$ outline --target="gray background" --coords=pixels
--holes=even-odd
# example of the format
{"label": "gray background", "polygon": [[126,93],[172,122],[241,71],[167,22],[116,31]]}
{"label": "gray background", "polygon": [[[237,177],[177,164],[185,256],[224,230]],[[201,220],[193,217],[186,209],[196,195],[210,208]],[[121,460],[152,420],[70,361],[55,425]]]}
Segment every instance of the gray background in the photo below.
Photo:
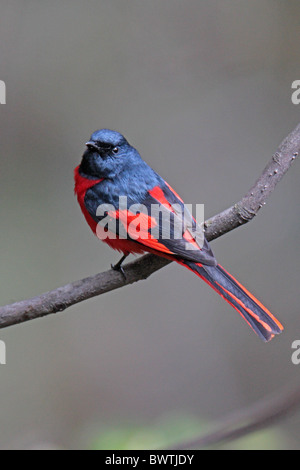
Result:
{"label": "gray background", "polygon": [[[96,239],[83,219],[73,193],[73,168],[79,163],[85,142],[96,128],[108,127],[121,131],[141,153],[144,159],[180,193],[187,203],[205,203],[205,217],[212,216],[240,199],[254,182],[281,141],[298,124],[300,107],[291,104],[291,83],[299,77],[299,31],[300,9],[298,0],[184,0],[38,1],[2,0],[0,22],[0,79],[7,83],[7,104],[0,106],[1,148],[0,231],[0,301],[1,305],[36,295],[60,285],[107,269],[119,256]],[[64,313],[0,331],[0,337],[7,345],[7,366],[0,366],[0,448],[46,447],[89,448],[100,437],[134,425],[159,439],[160,423],[182,418],[190,423],[209,423],[251,403],[288,383],[297,382],[300,370],[291,363],[291,342],[300,338],[299,299],[299,183],[300,169],[298,161],[277,187],[270,200],[254,221],[212,243],[218,261],[250,288],[279,317],[286,327],[284,334],[267,345],[260,342],[236,312],[192,273],[172,264],[145,281],[75,306]],[[253,447],[299,448],[300,416],[299,411],[275,428],[273,438],[266,443],[260,438]],[[139,446],[148,446],[146,437]]]}

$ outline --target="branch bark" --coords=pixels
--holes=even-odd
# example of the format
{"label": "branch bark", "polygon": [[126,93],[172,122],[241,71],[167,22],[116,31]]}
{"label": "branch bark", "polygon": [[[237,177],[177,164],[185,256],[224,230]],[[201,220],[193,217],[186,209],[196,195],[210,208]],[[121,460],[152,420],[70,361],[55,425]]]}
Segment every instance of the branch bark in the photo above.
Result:
{"label": "branch bark", "polygon": [[[136,261],[129,263],[124,267],[126,274],[126,281],[120,273],[111,270],[77,281],[68,284],[33,298],[0,307],[0,329],[62,311],[73,305],[88,299],[149,277],[153,273],[169,264],[171,261],[152,255],[144,255]],[[300,123],[281,144],[261,175],[254,185],[240,201],[221,213],[209,219],[205,225],[206,236],[209,242],[250,221],[264,204],[278,183],[287,171],[300,152]]]}

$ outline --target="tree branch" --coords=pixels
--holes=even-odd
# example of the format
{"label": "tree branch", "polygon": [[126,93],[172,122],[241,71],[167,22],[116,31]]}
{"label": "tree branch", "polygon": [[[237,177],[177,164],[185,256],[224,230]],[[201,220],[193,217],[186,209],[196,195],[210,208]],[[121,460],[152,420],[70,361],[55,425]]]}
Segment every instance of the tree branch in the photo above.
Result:
{"label": "tree branch", "polygon": [[279,392],[270,396],[263,398],[247,408],[234,412],[226,418],[220,421],[211,432],[203,436],[197,437],[189,441],[181,442],[169,448],[173,450],[185,450],[193,448],[202,449],[211,446],[234,440],[242,437],[252,432],[257,431],[275,423],[281,418],[285,417],[295,408],[299,406],[300,400],[300,387],[293,385],[285,388]]}
{"label": "tree branch", "polygon": [[[0,329],[37,318],[63,311],[72,305],[143,279],[147,279],[151,274],[169,264],[171,261],[152,255],[146,255],[131,263],[125,265],[126,281],[120,273],[111,270],[68,284],[36,297],[0,307]],[[255,184],[239,202],[221,213],[209,219],[205,225],[206,236],[209,242],[249,221],[256,215],[276,186],[300,152],[300,123],[282,143]]]}

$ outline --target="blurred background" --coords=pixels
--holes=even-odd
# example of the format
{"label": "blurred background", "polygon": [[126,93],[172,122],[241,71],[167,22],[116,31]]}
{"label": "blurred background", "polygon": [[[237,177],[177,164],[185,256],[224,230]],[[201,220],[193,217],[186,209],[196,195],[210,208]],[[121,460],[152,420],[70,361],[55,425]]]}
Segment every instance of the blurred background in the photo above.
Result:
{"label": "blurred background", "polygon": [[[206,219],[238,201],[256,180],[284,137],[300,122],[300,108],[291,103],[291,83],[299,78],[299,32],[300,6],[298,0],[185,0],[109,0],[55,0],[51,2],[2,0],[0,22],[0,79],[5,81],[7,89],[6,105],[0,105],[1,149],[0,305],[40,294],[64,284],[108,269],[120,256],[93,236],[79,209],[73,193],[73,168],[79,164],[85,143],[93,131],[104,126],[122,132],[142,155],[181,195],[187,203],[204,203]],[[72,307],[65,312],[0,331],[0,339],[7,344],[7,365],[0,365],[0,449],[40,448],[129,449],[160,447],[205,432],[213,422],[278,390],[285,384],[298,382],[300,368],[291,363],[291,343],[300,338],[299,297],[299,162],[295,163],[253,222],[211,243],[218,261],[259,297],[285,325],[285,333],[267,345],[262,343],[232,308],[189,271],[171,264],[146,280]],[[271,428],[230,444],[227,448],[300,449],[300,410]]]}

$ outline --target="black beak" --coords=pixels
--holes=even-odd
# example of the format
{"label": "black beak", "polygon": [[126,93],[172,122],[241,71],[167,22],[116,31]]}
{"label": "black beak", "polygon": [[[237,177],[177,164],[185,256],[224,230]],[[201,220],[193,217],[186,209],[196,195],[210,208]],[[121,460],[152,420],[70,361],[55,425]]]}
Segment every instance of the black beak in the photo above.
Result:
{"label": "black beak", "polygon": [[85,145],[89,148],[87,149],[92,149],[98,151],[100,150],[98,146],[97,146],[95,142],[91,141],[87,142]]}

